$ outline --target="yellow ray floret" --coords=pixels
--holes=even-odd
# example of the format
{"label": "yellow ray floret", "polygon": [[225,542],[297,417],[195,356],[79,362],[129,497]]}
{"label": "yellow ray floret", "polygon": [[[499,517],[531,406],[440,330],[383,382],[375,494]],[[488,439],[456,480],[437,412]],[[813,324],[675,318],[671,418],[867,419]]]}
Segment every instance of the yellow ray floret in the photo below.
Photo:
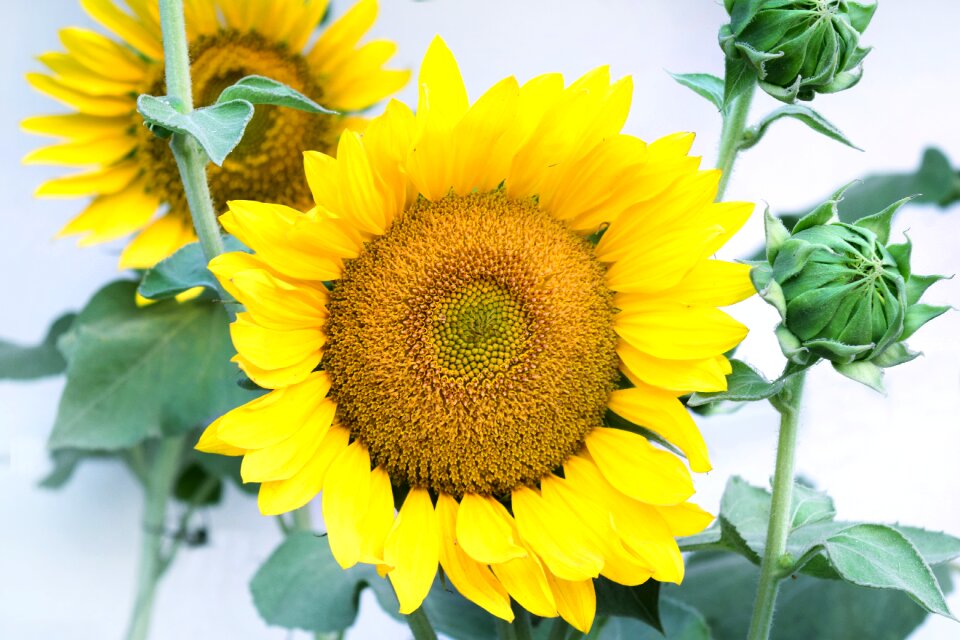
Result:
{"label": "yellow ray floret", "polygon": [[[255,252],[221,255],[210,268],[245,308],[232,327],[237,362],[252,379],[272,391],[212,423],[197,446],[204,451],[244,456],[247,480],[261,481],[260,508],[269,515],[300,507],[320,492],[332,555],[344,567],[368,562],[391,581],[404,614],[419,608],[441,567],[452,586],[492,615],[512,620],[511,600],[540,617],[559,616],[586,634],[597,611],[594,581],[602,577],[631,587],[650,579],[680,583],[685,571],[676,537],[700,532],[713,517],[689,501],[694,492],[692,473],[711,469],[706,441],[679,398],[687,392],[723,390],[731,366],[723,354],[741,341],[747,329],[719,309],[751,295],[747,268],[711,257],[750,215],[751,204],[714,202],[719,176],[688,155],[693,135],[680,133],[648,143],[620,132],[630,107],[632,85],[600,67],[566,87],[560,75],[548,74],[523,83],[507,77],[471,104],[453,56],[439,38],[432,43],[421,68],[417,113],[394,102],[363,131],[341,135],[336,156],[308,150],[303,161],[314,202],[303,210],[249,201],[232,202],[222,224]],[[650,441],[640,433],[654,433],[684,455]],[[359,8],[350,19],[360,26],[371,18]],[[331,41],[349,36],[334,30]]]}

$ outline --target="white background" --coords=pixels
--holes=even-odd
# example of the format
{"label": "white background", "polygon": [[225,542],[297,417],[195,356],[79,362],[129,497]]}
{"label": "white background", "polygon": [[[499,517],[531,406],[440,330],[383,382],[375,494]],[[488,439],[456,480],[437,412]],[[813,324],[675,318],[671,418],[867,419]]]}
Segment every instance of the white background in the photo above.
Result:
{"label": "white background", "polygon": [[[432,35],[441,33],[459,59],[473,99],[505,74],[525,79],[546,71],[562,71],[571,79],[597,65],[610,63],[614,76],[633,75],[636,87],[633,112],[625,130],[648,140],[681,129],[699,133],[693,151],[713,163],[720,121],[711,105],[673,83],[665,71],[722,73],[722,58],[714,37],[725,16],[721,3],[708,0],[534,1],[384,0],[375,35],[399,41],[398,63],[415,69]],[[101,640],[120,637],[131,605],[141,506],[141,493],[118,463],[87,463],[64,490],[52,493],[35,487],[49,467],[44,448],[63,381],[55,379],[29,384],[0,382],[0,638]],[[840,184],[869,172],[913,169],[926,145],[938,145],[960,166],[960,132],[957,33],[960,5],[944,0],[884,0],[865,39],[876,48],[867,59],[864,81],[850,92],[816,99],[815,106],[866,151],[857,152],[815,135],[796,122],[778,122],[760,145],[741,156],[727,198],[767,202],[776,210],[796,210],[813,203]],[[910,343],[927,356],[888,372],[885,398],[818,366],[809,377],[797,469],[833,494],[841,518],[902,522],[960,534],[957,461],[960,456],[960,314],[952,313],[929,324]],[[18,120],[32,114],[57,112],[59,106],[27,89],[23,73],[40,68],[31,56],[57,48],[57,28],[91,24],[75,2],[61,0],[18,1],[8,4],[0,28],[0,154],[3,164],[0,173],[0,336],[25,343],[40,340],[50,318],[79,307],[115,273],[119,245],[80,250],[52,235],[82,207],[79,201],[33,201],[31,191],[57,170],[21,166],[18,159],[41,142],[18,131]],[[232,490],[223,505],[204,515],[213,533],[210,546],[182,552],[162,586],[156,607],[154,638],[279,639],[301,636],[265,626],[254,611],[247,588],[249,578],[280,540],[275,523],[258,515],[253,500]],[[735,472],[763,484],[773,468],[776,415],[759,403],[730,416],[701,421],[716,469],[699,479],[699,501],[715,510],[726,478]],[[957,273],[960,211],[914,206],[898,219],[914,240],[914,270],[919,273]],[[774,376],[781,364],[772,334],[774,311],[752,300],[733,310],[753,330],[739,353]],[[349,636],[355,638],[402,638],[409,635],[364,598],[361,624]],[[759,212],[724,253],[729,258],[744,256],[762,241]],[[960,637],[960,626],[944,619],[930,619],[914,637],[929,640]],[[960,279],[937,284],[927,296],[931,303],[956,304],[960,297]],[[754,104],[754,120],[778,105],[761,93]],[[400,97],[411,102],[416,94],[409,87]],[[952,596],[952,609],[960,613],[960,596]]]}

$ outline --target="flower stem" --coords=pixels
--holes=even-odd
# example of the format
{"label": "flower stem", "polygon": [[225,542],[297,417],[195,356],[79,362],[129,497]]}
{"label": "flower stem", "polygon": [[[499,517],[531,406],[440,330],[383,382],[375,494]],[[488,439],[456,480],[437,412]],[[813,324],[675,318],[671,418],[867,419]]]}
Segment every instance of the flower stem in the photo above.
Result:
{"label": "flower stem", "polygon": [[723,110],[723,121],[720,145],[718,153],[717,168],[722,171],[716,197],[717,201],[721,200],[726,190],[738,154],[750,107],[755,92],[756,84],[752,83],[741,95],[734,99],[727,109]]}
{"label": "flower stem", "polygon": [[408,625],[413,635],[414,640],[437,640],[437,636],[429,620],[421,606],[410,614],[405,616]]}
{"label": "flower stem", "polygon": [[179,469],[186,436],[178,436],[161,439],[147,477],[146,500],[139,565],[139,575],[134,608],[126,636],[127,640],[145,640],[148,636],[150,619],[157,583],[163,568],[162,549],[166,519],[167,502]]}
{"label": "flower stem", "polygon": [[[190,135],[175,133],[171,136],[170,145],[178,167],[194,226],[205,257],[208,262],[225,251],[219,225],[210,194],[206,171],[208,158],[196,140]],[[183,0],[159,0],[165,64],[165,78],[168,96],[174,100],[175,107],[185,114],[193,110],[189,53],[184,19]],[[220,295],[227,305],[228,311],[233,315],[240,309],[232,298],[222,287],[218,287]]]}
{"label": "flower stem", "polygon": [[789,378],[782,391],[773,399],[772,404],[780,413],[781,417],[770,514],[765,550],[761,565],[759,582],[747,640],[767,640],[770,634],[775,604],[780,582],[785,574],[782,562],[784,558],[790,525],[790,510],[795,471],[795,458],[799,416],[805,373],[801,372]]}
{"label": "flower stem", "polygon": [[512,623],[507,622],[498,618],[496,622],[498,626],[498,638],[501,640],[531,640],[532,633],[529,616],[526,610],[518,606],[513,606],[515,618]]}

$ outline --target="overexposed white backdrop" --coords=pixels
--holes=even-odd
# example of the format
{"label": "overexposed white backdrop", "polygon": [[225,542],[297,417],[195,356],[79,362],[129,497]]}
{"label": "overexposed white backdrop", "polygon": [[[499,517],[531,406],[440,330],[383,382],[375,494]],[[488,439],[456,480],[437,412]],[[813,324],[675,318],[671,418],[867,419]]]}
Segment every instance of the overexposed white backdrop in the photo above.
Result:
{"label": "overexposed white backdrop", "polygon": [[[725,19],[722,2],[711,0],[383,0],[374,35],[399,42],[398,65],[416,69],[430,39],[439,32],[459,59],[472,99],[506,74],[524,80],[546,71],[561,71],[571,80],[594,66],[610,63],[614,76],[634,76],[634,107],[625,131],[648,140],[678,130],[698,132],[694,150],[709,167],[714,161],[721,120],[712,106],[671,80],[666,71],[723,73],[716,32]],[[101,640],[121,637],[132,602],[142,503],[140,491],[118,462],[85,463],[64,490],[53,492],[36,487],[50,466],[44,449],[64,380],[57,378],[31,383],[0,382],[0,638]],[[865,150],[855,151],[818,136],[793,121],[776,123],[761,144],[741,155],[727,198],[767,202],[774,210],[800,210],[847,181],[870,172],[914,169],[925,146],[937,145],[960,167],[959,50],[954,47],[960,4],[941,0],[883,0],[864,41],[873,46],[861,85],[845,93],[817,98],[813,105]],[[927,355],[887,373],[887,396],[880,396],[820,366],[809,376],[797,470],[832,493],[841,518],[907,523],[960,534],[960,314],[950,313],[926,326],[909,343]],[[28,115],[61,111],[60,106],[28,89],[23,74],[40,68],[32,56],[58,47],[57,29],[92,23],[73,0],[7,0],[0,28],[0,337],[26,343],[38,342],[53,317],[80,308],[101,285],[118,276],[115,266],[120,244],[84,249],[52,236],[82,206],[79,201],[33,200],[32,190],[57,170],[21,165],[18,159],[42,142],[19,131],[18,122]],[[254,609],[246,584],[281,539],[275,523],[258,515],[254,500],[230,489],[223,504],[202,515],[212,532],[209,545],[183,550],[161,585],[155,613],[153,638],[274,639],[307,637],[264,625]],[[715,511],[726,479],[734,473],[764,484],[773,469],[777,414],[760,403],[731,415],[700,420],[716,469],[698,479],[699,502]],[[960,270],[960,206],[948,211],[920,205],[906,210],[896,224],[913,238],[915,272],[952,274]],[[782,364],[771,332],[776,313],[755,298],[732,310],[752,330],[739,354],[774,376]],[[349,638],[402,638],[410,636],[364,596],[360,622]],[[749,224],[722,253],[727,258],[743,257],[762,242],[761,206]],[[914,636],[919,640],[960,638],[960,624],[932,617]],[[960,305],[960,278],[938,284],[927,294],[931,303]],[[760,93],[752,111],[755,119],[779,105]],[[948,598],[955,613],[960,612],[960,595]],[[349,5],[345,0],[333,0],[337,15]],[[416,101],[412,85],[399,98]]]}

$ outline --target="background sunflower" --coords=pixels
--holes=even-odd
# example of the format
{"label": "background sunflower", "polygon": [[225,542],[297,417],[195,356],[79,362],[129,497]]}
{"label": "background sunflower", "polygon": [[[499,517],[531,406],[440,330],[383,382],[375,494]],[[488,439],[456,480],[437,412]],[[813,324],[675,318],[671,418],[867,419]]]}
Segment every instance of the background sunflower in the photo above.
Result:
{"label": "background sunflower", "polygon": [[[27,132],[62,138],[58,143],[29,152],[23,162],[97,168],[49,180],[36,189],[40,197],[94,197],[87,207],[61,230],[60,235],[80,235],[80,245],[97,244],[136,233],[120,255],[119,268],[148,268],[196,238],[175,162],[166,141],[152,134],[142,123],[135,104],[138,94],[165,95],[163,53],[157,3],[146,0],[131,0],[125,5],[114,0],[86,0],[80,4],[112,37],[85,28],[69,27],[58,32],[65,52],[47,52],[37,57],[48,71],[27,73],[30,86],[76,110],[72,113],[26,118],[21,125]],[[387,39],[359,44],[376,19],[378,0],[361,0],[316,35],[316,27],[325,16],[330,0],[196,0],[185,3],[195,107],[213,104],[222,90],[246,75],[261,75],[283,82],[325,106],[345,114],[363,110],[404,86],[409,72],[381,68],[396,51],[396,45]],[[214,206],[221,210],[228,199],[239,197],[265,198],[298,207],[308,203],[308,191],[298,169],[303,148],[333,149],[344,125],[361,126],[359,118],[323,115],[260,105],[242,140],[223,166],[210,166],[208,176]]]}
{"label": "background sunflower", "polygon": [[[656,136],[683,129],[698,131],[692,153],[712,161],[720,129],[716,110],[670,80],[662,71],[723,71],[715,32],[728,18],[719,4],[674,2],[600,3],[585,12],[582,2],[570,0],[519,3],[499,0],[484,2],[386,2],[371,35],[399,41],[398,67],[415,68],[432,35],[441,31],[456,52],[473,96],[511,70],[522,80],[555,69],[572,78],[597,65],[612,62],[614,76],[634,75],[639,86],[627,132]],[[9,633],[97,639],[120,636],[125,616],[92,616],[107,601],[123,612],[130,606],[129,569],[136,554],[136,539],[117,534],[139,526],[141,496],[120,465],[90,463],[61,494],[35,486],[50,466],[44,449],[62,380],[28,385],[0,382],[0,478],[7,490],[0,493],[0,511],[18,514],[0,529],[0,545],[25,552],[5,554],[0,617]],[[953,503],[951,466],[960,447],[960,434],[953,427],[960,408],[955,392],[960,360],[953,337],[960,333],[960,316],[949,313],[917,335],[911,345],[928,355],[887,375],[888,398],[815,369],[809,376],[808,436],[801,441],[800,470],[830,489],[846,517],[921,522],[933,529],[960,531],[960,514],[942,507]],[[742,155],[727,197],[742,200],[767,199],[774,209],[800,211],[838,186],[838,182],[861,174],[914,168],[924,145],[939,145],[955,163],[960,157],[960,121],[955,116],[960,86],[931,80],[951,75],[960,62],[943,44],[960,14],[931,24],[928,11],[954,12],[936,0],[884,4],[870,27],[871,56],[866,75],[856,91],[826,98],[818,107],[869,153],[851,151],[790,124],[772,129],[763,145]],[[0,176],[0,192],[6,205],[5,249],[0,256],[1,335],[23,343],[37,343],[49,318],[79,307],[116,272],[117,242],[102,253],[79,250],[70,243],[47,241],[68,216],[63,202],[33,200],[31,187],[63,170],[18,164],[21,157],[37,146],[37,138],[20,133],[19,120],[51,109],[51,101],[25,86],[23,74],[36,69],[35,52],[60,48],[54,29],[65,23],[98,28],[73,2],[16,3],[2,26],[0,78],[6,88],[0,139],[6,170]],[[307,634],[267,627],[250,605],[249,587],[235,576],[251,575],[277,545],[281,535],[270,521],[251,517],[252,499],[231,490],[222,506],[209,511],[212,544],[182,553],[160,597],[167,615],[157,618],[156,637],[204,636],[259,639],[308,638]],[[727,475],[734,471],[761,485],[769,476],[774,445],[773,412],[758,403],[737,414],[699,421],[711,447],[714,472],[701,478],[697,491],[702,504],[715,512]],[[899,223],[924,250],[916,269],[921,272],[957,273],[954,239],[958,234],[956,206],[948,213],[916,207]],[[734,314],[753,329],[740,353],[773,375],[779,370],[772,330],[776,314],[760,302],[734,308]],[[368,590],[363,597],[361,618],[348,639],[409,633],[380,610]],[[761,243],[759,215],[720,254],[728,259],[744,256]],[[838,430],[825,417],[843,403],[861,405],[860,425]],[[951,637],[955,623],[933,616],[915,636],[929,640]],[[960,280],[939,284],[938,301],[960,300]],[[869,455],[851,455],[867,432],[871,443]],[[905,441],[899,425],[909,421],[914,438]],[[863,476],[870,476],[876,490],[863,492]],[[197,590],[217,595],[215,601],[193,597]],[[411,86],[400,96],[409,103],[417,99]],[[50,599],[56,599],[61,614],[50,616]],[[960,606],[956,591],[948,598],[955,612]],[[343,13],[349,3],[335,3],[335,14]],[[911,477],[911,493],[904,488],[903,475]],[[770,105],[758,98],[757,114]]]}

